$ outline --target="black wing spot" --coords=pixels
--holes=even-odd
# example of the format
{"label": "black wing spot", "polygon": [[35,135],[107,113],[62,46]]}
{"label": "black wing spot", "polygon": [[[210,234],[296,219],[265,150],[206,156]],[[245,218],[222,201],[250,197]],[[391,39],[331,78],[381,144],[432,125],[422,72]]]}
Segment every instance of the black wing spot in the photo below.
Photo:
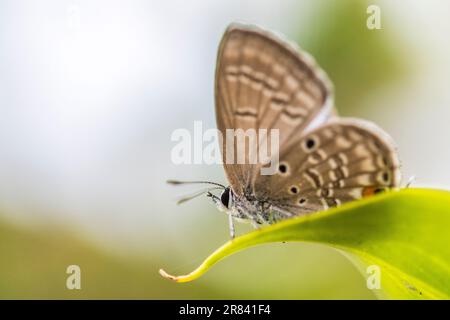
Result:
{"label": "black wing spot", "polygon": [[280,164],[279,167],[279,172],[284,174],[287,173],[288,168],[286,164]]}
{"label": "black wing spot", "polygon": [[316,142],[314,138],[310,137],[311,138],[307,138],[305,142],[305,146],[307,150],[311,150],[316,146]]}

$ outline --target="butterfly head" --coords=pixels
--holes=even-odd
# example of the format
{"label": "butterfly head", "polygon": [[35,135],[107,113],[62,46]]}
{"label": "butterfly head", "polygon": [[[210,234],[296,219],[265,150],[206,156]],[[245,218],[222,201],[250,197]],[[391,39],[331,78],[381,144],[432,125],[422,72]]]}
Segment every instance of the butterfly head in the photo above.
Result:
{"label": "butterfly head", "polygon": [[256,199],[250,195],[239,195],[233,192],[232,188],[229,186],[224,189],[219,197],[212,195],[208,195],[213,199],[219,210],[224,212],[235,219],[242,222],[250,222],[258,224],[269,223],[269,214],[271,210],[271,206],[269,203]]}
{"label": "butterfly head", "polygon": [[211,198],[216,205],[219,210],[228,214],[232,214],[233,208],[234,208],[235,196],[233,192],[229,186],[224,188],[220,195],[221,196],[218,196],[210,192],[207,193],[207,196]]}

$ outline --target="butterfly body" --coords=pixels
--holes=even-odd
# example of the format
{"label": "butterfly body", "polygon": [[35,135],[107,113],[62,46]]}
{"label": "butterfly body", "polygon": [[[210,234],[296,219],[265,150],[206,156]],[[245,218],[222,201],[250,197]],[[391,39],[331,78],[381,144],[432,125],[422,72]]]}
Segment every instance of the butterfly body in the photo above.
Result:
{"label": "butterfly body", "polygon": [[213,199],[220,211],[223,211],[230,215],[234,220],[245,222],[250,222],[255,226],[266,224],[271,224],[276,222],[293,216],[294,215],[277,207],[270,201],[270,195],[265,196],[263,195],[256,196],[249,190],[242,195],[235,194],[230,187],[226,187],[220,197],[213,197]]}
{"label": "butterfly body", "polygon": [[273,218],[272,205],[265,199],[257,199],[253,194],[244,194],[240,196],[232,193],[232,200],[229,206],[230,214],[234,217],[238,219],[245,220],[249,220],[253,223],[258,225],[261,224],[273,223]]}

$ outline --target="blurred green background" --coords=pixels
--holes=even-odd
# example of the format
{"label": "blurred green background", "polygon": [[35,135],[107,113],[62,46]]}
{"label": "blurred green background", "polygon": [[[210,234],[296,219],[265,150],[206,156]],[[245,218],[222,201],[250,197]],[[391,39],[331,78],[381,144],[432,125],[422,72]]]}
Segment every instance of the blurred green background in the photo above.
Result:
{"label": "blurred green background", "polygon": [[[165,179],[207,179],[225,183],[222,167],[205,165],[177,166],[170,162],[171,132],[178,128],[193,129],[193,120],[203,120],[205,125],[214,128],[213,76],[217,46],[225,27],[232,21],[255,23],[282,33],[312,54],[334,82],[337,108],[341,115],[360,117],[376,122],[390,133],[397,142],[406,180],[413,175],[418,176],[415,185],[448,188],[450,153],[450,108],[450,46],[448,41],[450,4],[439,0],[402,2],[353,0],[251,1],[128,1],[29,1],[3,1],[0,5],[0,141],[0,298],[271,299],[375,299],[374,292],[366,288],[365,279],[348,260],[335,250],[315,244],[275,244],[251,249],[224,260],[199,280],[185,284],[177,284],[161,278],[157,270],[162,267],[175,275],[190,272],[211,252],[228,239],[227,218],[207,199],[201,198],[182,206],[175,206],[176,196],[193,190],[167,187]],[[377,4],[381,8],[382,30],[367,30],[368,4]],[[68,290],[66,268],[73,263],[81,267],[81,290]],[[246,232],[250,227],[240,224],[238,232]]]}

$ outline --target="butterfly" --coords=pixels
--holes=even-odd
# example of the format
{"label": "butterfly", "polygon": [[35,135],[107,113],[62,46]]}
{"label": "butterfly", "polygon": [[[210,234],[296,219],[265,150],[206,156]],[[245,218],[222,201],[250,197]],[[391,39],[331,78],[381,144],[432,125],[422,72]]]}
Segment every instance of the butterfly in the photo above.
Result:
{"label": "butterfly", "polygon": [[[223,163],[229,186],[206,181],[196,181],[190,183],[209,183],[223,190],[219,197],[208,191],[208,195],[217,204],[218,208],[228,214],[231,239],[235,235],[234,220],[248,220],[256,226],[263,224],[271,224],[284,219],[317,212],[390,189],[398,187],[400,182],[400,164],[394,143],[387,133],[371,122],[360,119],[338,117],[334,104],[332,82],[311,56],[280,36],[256,26],[232,23],[226,30],[219,46],[215,79],[215,107],[218,130],[223,134],[229,129],[279,129],[279,157],[275,174],[263,176],[260,171],[262,164],[236,163]],[[178,181],[168,181],[173,184],[187,183]],[[228,148],[223,144],[222,151]]]}

